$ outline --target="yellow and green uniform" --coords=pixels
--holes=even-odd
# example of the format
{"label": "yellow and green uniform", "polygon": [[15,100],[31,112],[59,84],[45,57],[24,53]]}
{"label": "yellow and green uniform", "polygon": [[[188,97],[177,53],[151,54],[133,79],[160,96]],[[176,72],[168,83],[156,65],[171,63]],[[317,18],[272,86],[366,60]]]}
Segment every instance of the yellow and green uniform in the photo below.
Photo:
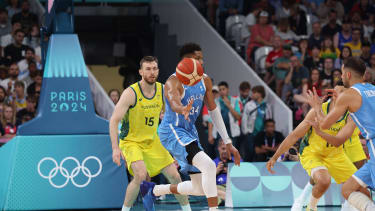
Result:
{"label": "yellow and green uniform", "polygon": [[346,154],[353,163],[363,160],[367,159],[367,158],[363,149],[362,144],[360,141],[359,134],[360,132],[357,126],[356,128],[352,135],[350,139],[345,142],[343,147]]}
{"label": "yellow and green uniform", "polygon": [[[316,134],[315,129],[311,128],[310,129],[301,142],[300,151],[300,161],[303,167],[311,177],[311,170],[316,169],[323,168],[328,170],[329,174],[333,177],[338,184],[345,182],[348,179],[355,173],[357,169],[352,162],[345,153],[343,146],[335,147],[329,144],[322,138]],[[334,136],[345,126],[348,115],[348,111],[342,118],[331,126],[328,130],[324,130],[323,132]],[[330,101],[322,104],[323,113],[328,114]]]}
{"label": "yellow and green uniform", "polygon": [[139,82],[129,86],[134,92],[136,96],[136,100],[134,105],[130,107],[122,121],[121,131],[119,136],[120,140],[120,148],[122,151],[126,160],[129,172],[133,175],[133,172],[130,164],[136,161],[143,160],[145,164],[150,177],[156,176],[164,168],[174,162],[174,161],[170,154],[162,145],[158,136],[157,131],[159,123],[159,117],[163,107],[163,87],[161,83],[155,83],[155,93],[153,97],[149,98],[145,97],[140,86]]}

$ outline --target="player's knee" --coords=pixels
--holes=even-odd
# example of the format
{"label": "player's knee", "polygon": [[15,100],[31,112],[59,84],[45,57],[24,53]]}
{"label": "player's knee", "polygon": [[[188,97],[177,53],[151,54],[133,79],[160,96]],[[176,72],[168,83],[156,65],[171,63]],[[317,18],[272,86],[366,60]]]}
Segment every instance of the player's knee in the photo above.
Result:
{"label": "player's knee", "polygon": [[348,200],[349,196],[352,192],[349,188],[348,190],[348,185],[344,185],[347,183],[343,183],[345,184],[342,186],[341,192],[343,197],[347,200]]}
{"label": "player's knee", "polygon": [[135,172],[134,175],[133,181],[137,183],[138,184],[139,184],[143,181],[146,180],[147,176],[147,172],[145,171],[137,171],[139,172]]}
{"label": "player's knee", "polygon": [[328,189],[329,185],[330,187],[331,182],[331,178],[329,177],[322,177],[318,179],[317,184],[321,187],[325,189]]}

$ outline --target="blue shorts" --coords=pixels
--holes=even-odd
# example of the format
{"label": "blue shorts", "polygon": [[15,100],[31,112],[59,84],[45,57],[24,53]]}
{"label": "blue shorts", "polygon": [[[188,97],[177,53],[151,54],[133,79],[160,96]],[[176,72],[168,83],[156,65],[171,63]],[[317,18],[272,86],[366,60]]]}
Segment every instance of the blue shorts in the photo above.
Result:
{"label": "blue shorts", "polygon": [[375,178],[375,162],[371,160],[368,162],[359,169],[353,176],[358,183],[362,186],[367,188],[367,187],[373,190],[374,190]]}
{"label": "blue shorts", "polygon": [[159,130],[158,132],[160,140],[163,146],[171,153],[173,157],[177,160],[180,167],[180,172],[187,175],[191,173],[196,173],[201,172],[197,168],[189,164],[186,158],[188,154],[185,147],[192,142],[196,141],[200,149],[203,150],[199,140],[198,134],[196,130],[189,132],[182,128],[175,127],[170,124],[168,129],[164,128]]}

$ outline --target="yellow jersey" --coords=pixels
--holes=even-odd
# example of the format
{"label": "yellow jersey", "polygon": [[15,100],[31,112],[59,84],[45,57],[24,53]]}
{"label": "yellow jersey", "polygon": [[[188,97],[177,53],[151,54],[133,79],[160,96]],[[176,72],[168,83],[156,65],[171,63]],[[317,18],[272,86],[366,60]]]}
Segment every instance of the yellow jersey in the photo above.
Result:
{"label": "yellow jersey", "polygon": [[347,46],[351,48],[353,58],[354,57],[360,57],[362,53],[361,48],[361,42],[358,42],[357,45],[353,45],[355,44],[351,42],[347,42],[349,43],[345,43],[344,46]]}
{"label": "yellow jersey", "polygon": [[136,96],[136,100],[134,105],[130,107],[122,121],[121,131],[119,137],[121,141],[141,142],[150,143],[154,140],[158,139],[157,128],[158,130],[159,120],[160,114],[163,108],[163,84],[156,82],[155,85],[155,93],[153,97],[149,98],[145,97],[143,93],[139,82],[131,85],[130,87],[134,92]]}
{"label": "yellow jersey", "polygon": [[[316,133],[314,128],[310,128],[308,132],[304,137],[301,142],[300,149],[300,154],[302,154],[304,149],[304,148],[308,146],[311,152],[322,155],[322,156],[326,156],[332,153],[344,153],[343,147],[342,146],[338,147],[334,147],[334,146],[329,144],[328,142],[318,135]],[[336,136],[339,131],[345,126],[347,118],[349,113],[347,111],[344,116],[330,127],[329,129],[322,131],[324,132],[331,135]],[[323,112],[327,115],[329,111],[329,109],[330,101],[322,104],[322,108]],[[357,135],[358,137],[358,132]]]}

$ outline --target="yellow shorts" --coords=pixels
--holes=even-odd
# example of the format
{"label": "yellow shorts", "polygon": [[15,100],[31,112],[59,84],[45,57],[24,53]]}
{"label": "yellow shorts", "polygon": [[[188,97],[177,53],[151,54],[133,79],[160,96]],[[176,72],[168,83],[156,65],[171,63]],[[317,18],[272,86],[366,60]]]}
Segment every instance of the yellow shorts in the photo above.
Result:
{"label": "yellow shorts", "polygon": [[153,177],[159,174],[161,171],[163,169],[174,162],[174,160],[170,154],[162,145],[158,137],[156,140],[150,142],[150,143],[121,140],[119,145],[121,150],[123,153],[127,163],[127,167],[131,175],[134,175],[131,166],[132,162],[143,160],[146,166],[147,171],[150,177]]}
{"label": "yellow shorts", "polygon": [[345,153],[353,163],[363,160],[367,159],[361,143],[359,137],[358,139],[356,138],[357,139],[352,139],[345,142],[344,145],[344,149]]}
{"label": "yellow shorts", "polygon": [[349,159],[344,153],[333,153],[327,156],[323,156],[311,151],[309,147],[306,147],[304,150],[302,155],[300,155],[300,161],[303,167],[311,178],[311,170],[316,169],[322,168],[327,169],[329,173],[334,179],[338,184],[342,183],[349,179],[357,170],[353,163]]}

